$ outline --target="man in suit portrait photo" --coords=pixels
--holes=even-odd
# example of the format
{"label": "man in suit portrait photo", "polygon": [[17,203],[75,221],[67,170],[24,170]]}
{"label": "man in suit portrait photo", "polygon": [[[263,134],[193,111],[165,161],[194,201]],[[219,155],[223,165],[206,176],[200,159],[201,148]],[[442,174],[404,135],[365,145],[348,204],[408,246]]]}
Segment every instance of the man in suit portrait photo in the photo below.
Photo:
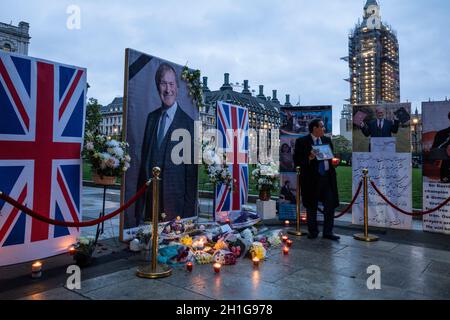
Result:
{"label": "man in suit portrait photo", "polygon": [[385,111],[383,107],[376,107],[376,119],[371,120],[367,123],[363,121],[360,123],[360,127],[363,134],[367,137],[377,138],[382,137],[392,137],[392,134],[397,134],[399,130],[400,123],[394,114],[394,121],[385,118]]}
{"label": "man in suit portrait photo", "polygon": [[317,218],[318,203],[321,202],[324,207],[323,213],[324,215],[323,238],[336,241],[341,238],[333,233],[335,209],[339,206],[336,172],[331,160],[318,161],[316,155],[313,151],[313,146],[316,145],[328,144],[332,150],[333,147],[331,139],[325,136],[324,122],[319,119],[314,119],[308,124],[309,134],[296,140],[294,155],[294,162],[296,167],[300,166],[301,195],[303,204],[307,211],[308,238],[313,239],[317,238],[319,233]]}
{"label": "man in suit portrait photo", "polygon": [[[193,148],[194,121],[182,108],[177,99],[179,87],[179,81],[175,68],[164,62],[159,65],[155,75],[155,82],[161,102],[160,106],[148,115],[146,123],[141,152],[141,160],[137,184],[139,188],[152,177],[152,168],[157,167],[161,168],[159,195],[159,213],[165,213],[168,222],[178,217],[191,217],[196,215],[197,168],[193,160],[194,146]],[[172,141],[172,133],[178,129],[185,129],[189,134],[191,150],[182,149],[182,153],[190,151],[190,163],[175,164],[172,158],[172,151],[181,141]],[[145,197],[141,197],[136,203],[135,216],[138,225],[151,220],[152,214],[152,186],[146,192]],[[182,157],[182,154],[176,156]]]}
{"label": "man in suit portrait photo", "polygon": [[[432,146],[431,151],[433,153],[433,157],[440,169],[440,183],[450,183],[450,127],[439,131],[435,135]],[[448,117],[450,121],[450,114],[449,112]]]}

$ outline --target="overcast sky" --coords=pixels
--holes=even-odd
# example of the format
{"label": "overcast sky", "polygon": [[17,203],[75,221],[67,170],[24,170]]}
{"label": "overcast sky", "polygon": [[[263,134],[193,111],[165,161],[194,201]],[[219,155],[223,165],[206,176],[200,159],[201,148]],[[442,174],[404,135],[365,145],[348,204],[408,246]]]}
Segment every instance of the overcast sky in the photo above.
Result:
{"label": "overcast sky", "polygon": [[[349,95],[349,85],[343,79],[348,77],[348,65],[339,58],[348,55],[348,33],[362,15],[366,0],[224,0],[104,1],[70,0],[8,1],[2,0],[0,6],[0,21],[17,25],[19,21],[29,21],[31,40],[29,55],[88,68],[89,96],[98,98],[101,104],[108,104],[114,97],[123,95],[124,48],[128,47],[200,70],[204,76],[208,76],[210,90],[216,90],[223,84],[223,73],[228,72],[233,83],[248,79],[252,89],[257,90],[260,84],[264,85],[266,96],[277,88],[279,100],[284,104],[285,94],[290,94],[292,104],[298,103],[300,96],[302,105],[333,104],[333,133],[339,133],[339,118],[342,107]],[[450,98],[450,41],[447,34],[450,29],[450,0],[380,0],[382,20],[397,30],[400,47],[401,98],[403,102],[411,101],[414,109],[423,101]],[[77,5],[81,11],[81,29],[67,29],[66,23],[69,16],[66,12],[69,5]]]}

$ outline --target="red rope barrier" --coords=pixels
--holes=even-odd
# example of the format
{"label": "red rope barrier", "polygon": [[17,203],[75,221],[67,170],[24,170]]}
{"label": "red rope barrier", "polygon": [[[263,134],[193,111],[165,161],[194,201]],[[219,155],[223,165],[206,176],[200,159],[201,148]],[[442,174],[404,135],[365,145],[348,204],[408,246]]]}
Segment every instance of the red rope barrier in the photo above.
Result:
{"label": "red rope barrier", "polygon": [[402,213],[409,216],[418,216],[430,214],[436,211],[437,211],[446,205],[450,202],[450,197],[441,204],[435,208],[427,211],[415,212],[408,212],[400,208],[387,199],[381,192],[377,187],[373,181],[369,181],[374,189],[383,200],[393,208]]}
{"label": "red rope barrier", "polygon": [[357,190],[352,200],[348,206],[338,215],[333,218],[339,218],[346,214],[352,207],[354,204],[361,190],[362,186],[362,182],[361,180],[358,186]]}
{"label": "red rope barrier", "polygon": [[98,219],[85,222],[68,222],[51,219],[43,216],[37,213],[13,199],[7,195],[0,192],[0,198],[15,207],[19,209],[31,217],[48,224],[60,226],[71,227],[86,227],[96,225],[114,217],[131,206],[134,202],[144,194],[149,185],[147,182],[139,190],[129,201],[119,208],[111,213],[102,217]]}

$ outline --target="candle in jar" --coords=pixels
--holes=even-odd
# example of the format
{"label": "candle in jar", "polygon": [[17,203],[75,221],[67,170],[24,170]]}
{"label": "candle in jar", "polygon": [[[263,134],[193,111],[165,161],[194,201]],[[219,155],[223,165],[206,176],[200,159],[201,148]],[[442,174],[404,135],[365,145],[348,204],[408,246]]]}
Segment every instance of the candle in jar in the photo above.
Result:
{"label": "candle in jar", "polygon": [[288,236],[284,235],[283,235],[281,239],[282,239],[283,243],[286,243],[287,239],[288,241]]}
{"label": "candle in jar", "polygon": [[187,271],[192,272],[193,268],[193,264],[192,262],[188,262],[187,261],[186,266]]}
{"label": "candle in jar", "polygon": [[219,263],[214,263],[213,266],[215,273],[219,273],[221,269],[221,264]]}
{"label": "candle in jar", "polygon": [[290,248],[292,246],[293,242],[292,240],[288,239],[286,242],[287,247]]}
{"label": "candle in jar", "polygon": [[41,277],[42,265],[42,263],[38,261],[32,264],[32,276],[33,278],[37,278]]}
{"label": "candle in jar", "polygon": [[76,251],[76,248],[73,246],[72,245],[69,249],[69,253],[71,256],[75,255]]}
{"label": "candle in jar", "polygon": [[284,255],[288,255],[289,253],[289,248],[287,247],[283,247],[283,253]]}
{"label": "candle in jar", "polygon": [[260,262],[260,259],[257,257],[255,257],[251,260],[253,261],[253,265],[254,267],[258,267]]}
{"label": "candle in jar", "polygon": [[286,220],[285,222],[285,226],[288,227],[290,223],[289,220]]}

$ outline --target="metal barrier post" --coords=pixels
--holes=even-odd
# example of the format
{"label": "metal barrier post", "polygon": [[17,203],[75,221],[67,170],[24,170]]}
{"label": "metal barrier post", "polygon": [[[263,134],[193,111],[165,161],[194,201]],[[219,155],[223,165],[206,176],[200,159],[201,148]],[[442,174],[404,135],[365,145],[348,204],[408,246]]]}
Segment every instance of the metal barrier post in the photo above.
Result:
{"label": "metal barrier post", "polygon": [[170,267],[158,264],[157,262],[158,248],[158,228],[159,206],[159,191],[160,177],[161,169],[155,166],[152,171],[153,177],[152,184],[153,182],[153,194],[152,219],[152,223],[153,227],[152,232],[152,254],[151,265],[147,265],[138,267],[137,272],[138,277],[153,279],[161,278],[166,277],[171,275],[172,271]]}
{"label": "metal barrier post", "polygon": [[364,233],[362,234],[356,234],[354,235],[354,239],[361,241],[369,242],[373,242],[378,240],[380,239],[376,236],[368,234],[368,179],[369,181],[368,173],[368,169],[364,169],[363,172],[363,178],[364,210]]}

